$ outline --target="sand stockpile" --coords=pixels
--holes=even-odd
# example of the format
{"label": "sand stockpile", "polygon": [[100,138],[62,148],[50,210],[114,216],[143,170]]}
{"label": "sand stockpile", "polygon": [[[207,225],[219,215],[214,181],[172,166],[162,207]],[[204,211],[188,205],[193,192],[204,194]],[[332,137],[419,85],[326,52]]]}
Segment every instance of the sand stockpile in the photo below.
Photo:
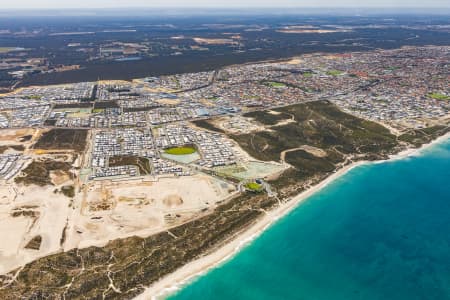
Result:
{"label": "sand stockpile", "polygon": [[178,195],[168,195],[170,196],[166,196],[163,200],[163,204],[169,207],[178,206],[183,204],[183,199]]}

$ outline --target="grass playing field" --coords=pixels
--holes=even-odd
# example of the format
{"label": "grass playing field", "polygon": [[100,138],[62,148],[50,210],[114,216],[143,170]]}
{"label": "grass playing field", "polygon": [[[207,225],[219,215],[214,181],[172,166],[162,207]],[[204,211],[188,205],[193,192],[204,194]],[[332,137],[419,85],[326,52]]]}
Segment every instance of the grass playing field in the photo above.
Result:
{"label": "grass playing field", "polygon": [[194,153],[198,151],[192,146],[184,146],[182,147],[176,147],[165,149],[165,153],[173,155],[186,155]]}
{"label": "grass playing field", "polygon": [[251,191],[260,191],[262,187],[261,185],[255,182],[250,182],[245,185],[245,188]]}

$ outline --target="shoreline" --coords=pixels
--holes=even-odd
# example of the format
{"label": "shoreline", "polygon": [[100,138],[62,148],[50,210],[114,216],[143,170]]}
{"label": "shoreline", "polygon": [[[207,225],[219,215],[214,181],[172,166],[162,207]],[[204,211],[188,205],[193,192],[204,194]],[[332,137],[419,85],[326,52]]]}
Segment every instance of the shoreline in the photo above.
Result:
{"label": "shoreline", "polygon": [[374,163],[383,163],[403,159],[417,154],[428,148],[444,141],[450,139],[450,132],[449,132],[418,148],[412,148],[406,149],[394,155],[390,155],[388,159],[377,161],[364,161],[354,162],[349,165],[345,166],[314,186],[293,197],[287,202],[283,204],[279,207],[269,212],[262,218],[239,233],[224,245],[210,251],[211,252],[195,260],[188,263],[174,272],[162,278],[150,286],[141,294],[135,297],[134,300],[163,299],[181,289],[194,279],[207,273],[212,269],[217,267],[232,258],[259,236],[272,225],[281,218],[285,217],[307,199],[353,169],[362,165]]}
{"label": "shoreline", "polygon": [[403,159],[407,157],[414,156],[421,152],[422,151],[432,146],[440,143],[448,139],[450,139],[450,132],[447,132],[447,133],[437,138],[426,144],[421,145],[419,148],[412,148],[406,149],[396,154],[389,156],[391,157],[387,160],[383,160],[379,162],[391,161],[394,161],[399,159]]}

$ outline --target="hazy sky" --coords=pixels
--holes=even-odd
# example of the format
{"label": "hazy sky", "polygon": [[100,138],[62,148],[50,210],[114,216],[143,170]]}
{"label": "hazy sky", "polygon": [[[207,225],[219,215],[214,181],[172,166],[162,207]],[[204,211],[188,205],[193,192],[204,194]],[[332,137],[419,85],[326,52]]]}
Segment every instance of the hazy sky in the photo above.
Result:
{"label": "hazy sky", "polygon": [[228,8],[251,7],[337,7],[397,7],[427,7],[431,8],[442,7],[450,8],[450,0],[0,0],[0,9],[33,9],[40,8],[44,9],[53,8],[104,8],[127,7],[190,7],[194,8],[199,7],[219,7]]}

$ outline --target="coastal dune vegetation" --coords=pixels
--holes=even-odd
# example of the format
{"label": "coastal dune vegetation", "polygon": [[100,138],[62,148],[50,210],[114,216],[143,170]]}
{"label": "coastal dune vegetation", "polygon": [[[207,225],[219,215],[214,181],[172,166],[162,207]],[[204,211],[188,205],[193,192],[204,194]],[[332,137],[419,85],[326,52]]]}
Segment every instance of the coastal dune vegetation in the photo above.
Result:
{"label": "coastal dune vegetation", "polygon": [[[232,136],[246,152],[257,159],[265,161],[282,161],[294,167],[288,170],[273,183],[282,193],[293,194],[303,189],[306,180],[325,176],[340,166],[359,160],[366,160],[385,159],[399,147],[396,137],[386,128],[376,123],[355,117],[343,112],[329,101],[318,101],[309,103],[295,105],[274,109],[278,114],[274,114],[267,111],[258,111],[245,114],[244,117],[250,117],[263,124],[275,124],[279,122],[281,117],[294,118],[295,122],[291,122],[278,126],[273,126],[268,130]],[[324,156],[316,156],[300,148],[306,145],[322,150],[327,154]]]}

